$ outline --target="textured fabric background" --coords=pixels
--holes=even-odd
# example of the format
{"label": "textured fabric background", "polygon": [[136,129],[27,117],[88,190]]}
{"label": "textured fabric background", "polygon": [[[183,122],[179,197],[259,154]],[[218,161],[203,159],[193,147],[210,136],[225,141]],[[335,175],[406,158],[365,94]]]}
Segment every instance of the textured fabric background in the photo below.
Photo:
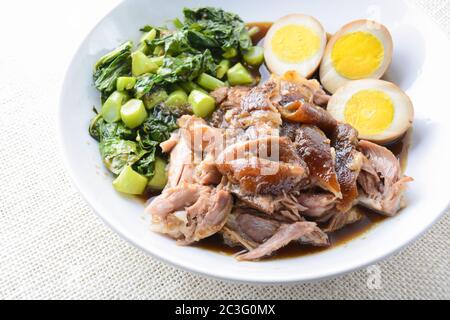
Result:
{"label": "textured fabric background", "polygon": [[[378,265],[377,269],[364,270],[335,279],[318,283],[287,286],[257,286],[228,283],[204,278],[173,268],[147,256],[121,239],[98,219],[73,186],[63,166],[57,140],[56,113],[61,83],[72,54],[85,35],[105,13],[116,4],[119,0],[75,1],[2,1],[0,8],[1,51],[0,56],[0,299],[13,298],[69,299],[73,298],[134,299],[212,298],[235,299],[322,299],[440,298],[450,298],[450,215],[448,214],[421,239],[399,254]],[[415,1],[450,34],[450,1],[430,1]],[[380,272],[381,280],[374,288],[368,284],[374,272]]]}

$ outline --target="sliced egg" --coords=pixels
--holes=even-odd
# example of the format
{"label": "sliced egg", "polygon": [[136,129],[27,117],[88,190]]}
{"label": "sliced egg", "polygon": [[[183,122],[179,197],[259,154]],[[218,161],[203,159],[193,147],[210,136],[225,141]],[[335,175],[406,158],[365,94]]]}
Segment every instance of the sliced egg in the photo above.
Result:
{"label": "sliced egg", "polygon": [[273,24],[266,35],[264,42],[264,55],[267,66],[271,72],[276,74],[281,75],[288,71],[297,71],[301,76],[306,78],[311,76],[317,69],[321,60],[325,49],[327,36],[322,25],[314,18],[310,16],[302,14],[290,14],[280,19]]}
{"label": "sliced egg", "polygon": [[364,79],[379,79],[385,73],[391,62],[392,58],[393,44],[391,35],[386,27],[373,21],[367,20],[359,20],[350,23],[341,28],[328,42],[320,68],[320,80],[325,89],[332,93],[350,81]]}
{"label": "sliced egg", "polygon": [[390,82],[374,79],[362,79],[353,81],[342,87],[332,96],[328,104],[327,110],[333,115],[336,120],[352,125],[359,133],[359,138],[383,144],[393,141],[399,138],[411,127],[414,115],[414,111],[412,103],[409,97],[398,87]]}

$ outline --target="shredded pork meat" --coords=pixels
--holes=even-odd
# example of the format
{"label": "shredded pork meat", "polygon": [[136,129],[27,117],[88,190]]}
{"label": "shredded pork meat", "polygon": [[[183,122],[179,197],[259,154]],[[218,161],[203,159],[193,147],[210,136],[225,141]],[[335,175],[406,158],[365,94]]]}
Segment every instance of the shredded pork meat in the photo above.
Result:
{"label": "shredded pork meat", "polygon": [[273,254],[279,249],[291,242],[325,247],[330,244],[327,234],[362,219],[363,214],[357,205],[366,206],[385,215],[395,215],[403,205],[403,190],[411,178],[402,175],[398,159],[387,149],[367,141],[358,141],[358,132],[349,125],[338,122],[325,110],[329,97],[316,80],[306,80],[291,71],[281,77],[275,77],[256,87],[229,87],[220,88],[211,93],[218,107],[208,122],[194,116],[184,115],[178,121],[179,129],[166,141],[161,144],[162,151],[171,155],[168,169],[169,181],[163,192],[150,203],[146,210],[152,216],[152,230],[169,235],[184,246],[218,233],[223,236],[226,245],[241,247],[247,251],[236,256],[241,261],[258,260]]}

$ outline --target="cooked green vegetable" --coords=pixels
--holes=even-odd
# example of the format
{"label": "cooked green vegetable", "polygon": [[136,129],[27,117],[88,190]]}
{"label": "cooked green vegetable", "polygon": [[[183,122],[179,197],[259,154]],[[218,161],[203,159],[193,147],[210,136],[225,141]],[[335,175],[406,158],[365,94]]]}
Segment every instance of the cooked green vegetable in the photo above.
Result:
{"label": "cooked green vegetable", "polygon": [[155,156],[157,149],[157,143],[155,143],[155,146],[151,149],[141,158],[132,166],[133,170],[134,170],[140,174],[150,179],[154,176],[155,170],[155,163],[156,159]]}
{"label": "cooked green vegetable", "polygon": [[188,100],[192,107],[192,109],[195,115],[204,118],[210,116],[215,109],[215,99],[210,96],[209,95],[197,90],[193,90],[190,94]]}
{"label": "cooked green vegetable", "polygon": [[166,169],[167,163],[162,159],[157,157],[155,160],[154,167],[154,173],[153,177],[149,180],[148,185],[148,187],[154,190],[160,190],[164,189],[165,185],[167,184],[168,178]]}
{"label": "cooked green vegetable", "polygon": [[[98,141],[100,141],[101,131],[102,131],[101,127],[104,122],[104,121],[100,113],[97,113],[95,117],[91,119],[89,126],[89,130],[88,130],[91,137]],[[95,109],[94,107],[94,112],[98,112]]]}
{"label": "cooked green vegetable", "polygon": [[223,58],[230,59],[236,57],[238,53],[238,50],[235,48],[229,48],[222,54]]}
{"label": "cooked green vegetable", "polygon": [[153,54],[156,56],[162,56],[164,53],[164,48],[161,46],[156,46],[153,51]]}
{"label": "cooked green vegetable", "polygon": [[157,30],[155,29],[151,29],[150,31],[146,33],[141,37],[140,42],[142,42],[151,41],[155,39],[157,35]]}
{"label": "cooked green vegetable", "polygon": [[250,73],[241,63],[238,63],[235,65],[227,71],[227,77],[230,84],[231,85],[246,85],[251,84],[255,81]]}
{"label": "cooked green vegetable", "polygon": [[205,73],[203,73],[198,77],[197,82],[200,86],[207,90],[212,91],[218,88],[226,86],[225,85],[225,83],[218,79]]}
{"label": "cooked green vegetable", "polygon": [[[119,191],[134,194],[142,194],[146,187],[161,191],[167,182],[166,163],[159,144],[168,139],[177,126],[177,117],[183,114],[192,112],[196,115],[205,118],[210,116],[215,108],[215,100],[206,92],[225,86],[237,84],[252,84],[254,79],[241,63],[244,59],[248,65],[260,64],[260,58],[253,49],[249,31],[239,16],[215,8],[205,7],[196,9],[187,9],[183,10],[184,18],[172,20],[176,30],[170,30],[165,27],[145,26],[137,48],[133,48],[133,42],[126,42],[100,59],[95,66],[93,75],[96,88],[101,92],[103,105],[101,110],[91,121],[89,128],[90,135],[99,142],[100,153],[106,167],[118,176],[113,185]],[[238,63],[230,70],[231,62]]]}
{"label": "cooked green vegetable", "polygon": [[166,105],[170,107],[175,108],[180,107],[187,104],[188,97],[185,91],[181,89],[180,89],[173,91],[168,97],[165,102]]}
{"label": "cooked green vegetable", "polygon": [[121,119],[120,115],[120,111],[122,106],[125,102],[129,100],[129,96],[124,92],[114,91],[108,98],[103,105],[101,110],[101,114],[105,120],[110,123],[118,121]]}
{"label": "cooked green vegetable", "polygon": [[101,114],[97,114],[91,121],[89,128],[89,132],[91,136],[99,142],[108,139],[112,138],[119,139],[132,140],[136,139],[136,131],[126,127],[122,122],[109,123],[104,120]]}
{"label": "cooked green vegetable", "polygon": [[253,46],[247,51],[242,55],[244,59],[249,65],[253,66],[257,66],[261,65],[264,61],[264,51],[262,47],[257,46]]}
{"label": "cooked green vegetable", "polygon": [[127,103],[123,105],[120,111],[121,118],[127,127],[134,129],[142,124],[148,116],[143,102],[138,99],[130,99]]}
{"label": "cooked green vegetable", "polygon": [[151,109],[155,107],[157,105],[163,102],[168,98],[168,94],[167,93],[164,89],[160,88],[155,88],[150,92],[146,93],[142,98],[145,105],[147,109]]}
{"label": "cooked green vegetable", "polygon": [[163,64],[159,69],[157,74],[147,74],[138,78],[135,88],[136,93],[136,97],[140,98],[141,97],[148,92],[156,85],[162,86],[182,82],[191,81],[198,77],[201,73],[206,72],[214,73],[216,66],[210,51],[207,50],[202,53],[194,54],[182,54],[176,57],[166,56],[164,58]]}
{"label": "cooked green vegetable", "polygon": [[191,54],[182,54],[176,57],[165,56],[163,65],[157,74],[164,78],[167,83],[174,83],[180,81],[189,81],[194,79],[204,72],[214,72],[216,68],[214,60],[209,50],[205,50],[203,53]]}
{"label": "cooked green vegetable", "polygon": [[133,76],[139,76],[148,73],[156,73],[156,72],[159,68],[157,64],[144,54],[144,53],[140,51],[136,51],[131,54],[132,60],[132,72]]}
{"label": "cooked green vegetable", "polygon": [[[141,97],[155,85],[165,85],[180,82],[192,81],[202,73],[215,74],[217,66],[213,58],[227,52],[226,56],[235,57],[239,49],[244,52],[252,46],[250,37],[244,23],[237,15],[213,8],[201,8],[196,10],[184,9],[185,22],[177,22],[178,31],[172,32],[160,32],[160,36],[150,41],[146,40],[150,51],[159,54],[163,51],[165,55],[163,64],[156,75],[150,74],[145,75],[138,79],[135,89],[137,97]],[[142,30],[152,30],[149,26]]]}
{"label": "cooked green vegetable", "polygon": [[172,22],[175,27],[175,28],[179,29],[183,28],[184,25],[183,24],[180,20],[181,19],[175,18]]}
{"label": "cooked green vegetable", "polygon": [[252,46],[252,42],[244,23],[242,19],[238,15],[227,12],[221,9],[208,7],[202,7],[204,8],[192,9],[185,8],[183,12],[185,19],[185,26],[200,33],[212,41],[217,42],[223,52],[224,52],[231,48],[243,50],[247,50]]}
{"label": "cooked green vegetable", "polygon": [[186,81],[188,82],[183,82],[179,84],[183,90],[184,90],[188,93],[189,93],[194,90],[198,90],[207,93],[207,91],[205,90],[197,84],[192,81]]}
{"label": "cooked green vegetable", "polygon": [[143,194],[146,188],[148,182],[147,178],[134,171],[130,166],[125,166],[118,177],[113,181],[113,185],[116,190],[120,192],[128,194],[137,195]]}
{"label": "cooked green vegetable", "polygon": [[145,54],[146,55],[148,55],[150,52],[148,45],[147,46],[146,42],[141,42],[143,43],[140,43],[136,51],[139,51]]}
{"label": "cooked green vegetable", "polygon": [[116,88],[116,80],[121,76],[129,75],[131,71],[131,50],[133,46],[133,42],[129,41],[123,44],[111,52],[99,59],[95,65],[93,77],[95,86],[102,94],[102,99],[105,100]]}
{"label": "cooked green vegetable", "polygon": [[101,141],[99,145],[101,155],[104,163],[107,168],[112,172],[118,175],[126,165],[131,165],[135,163],[147,153],[147,151],[141,149],[137,143],[132,141],[127,140],[123,140],[115,138],[109,138]]}
{"label": "cooked green vegetable", "polygon": [[252,27],[248,30],[248,33],[251,38],[252,37],[259,33],[261,31],[259,27],[258,26],[254,26]]}
{"label": "cooked green vegetable", "polygon": [[216,74],[217,78],[221,79],[225,76],[231,65],[231,64],[230,60],[225,59],[221,61],[220,62],[217,68]]}
{"label": "cooked green vegetable", "polygon": [[162,56],[158,56],[156,57],[151,57],[150,60],[151,61],[159,67],[163,65],[164,59],[164,57]]}
{"label": "cooked green vegetable", "polygon": [[149,32],[154,29],[155,31],[156,29],[156,37],[159,37],[163,32],[167,32],[167,28],[163,27],[159,27],[150,25],[146,25],[140,29],[140,31],[145,33]]}
{"label": "cooked green vegetable", "polygon": [[136,83],[136,78],[134,77],[120,77],[117,79],[117,83],[116,85],[117,91],[124,91],[133,89]]}
{"label": "cooked green vegetable", "polygon": [[138,133],[139,137],[139,143],[142,148],[146,149],[150,149],[154,147],[155,143],[158,144],[169,139],[171,132],[178,128],[176,121],[176,117],[169,109],[156,106],[158,107],[153,108],[152,113],[143,124],[139,129]]}

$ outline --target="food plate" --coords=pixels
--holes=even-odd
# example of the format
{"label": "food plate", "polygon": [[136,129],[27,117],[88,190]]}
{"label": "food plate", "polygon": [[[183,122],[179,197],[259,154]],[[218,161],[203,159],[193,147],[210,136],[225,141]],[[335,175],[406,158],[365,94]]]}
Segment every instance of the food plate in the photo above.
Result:
{"label": "food plate", "polygon": [[246,22],[259,21],[273,21],[289,13],[299,12],[311,15],[320,20],[328,32],[333,33],[348,21],[365,18],[374,19],[386,25],[392,34],[395,46],[392,64],[384,78],[398,84],[411,98],[415,106],[414,128],[406,173],[416,179],[410,185],[406,195],[408,206],[395,217],[386,220],[363,235],[345,244],[316,254],[294,258],[251,262],[238,262],[228,256],[195,247],[180,247],[171,239],[149,231],[143,211],[143,203],[135,198],[119,195],[111,185],[112,177],[103,166],[96,144],[89,135],[87,129],[92,114],[92,106],[98,104],[99,94],[92,85],[92,67],[99,57],[127,39],[138,39],[140,27],[147,24],[161,25],[180,14],[187,2],[176,0],[171,1],[153,0],[130,0],[122,3],[106,16],[86,38],[76,53],[65,78],[59,109],[59,126],[64,157],[70,173],[81,193],[92,207],[107,224],[124,238],[151,255],[181,268],[204,275],[226,280],[257,283],[279,283],[304,282],[334,277],[374,263],[398,251],[425,232],[449,207],[448,181],[450,181],[450,127],[448,123],[450,112],[445,97],[449,67],[450,44],[446,36],[433,22],[417,9],[401,1],[296,1],[282,0],[266,3],[262,8],[259,1],[191,1],[188,6],[215,6],[239,14]]}

